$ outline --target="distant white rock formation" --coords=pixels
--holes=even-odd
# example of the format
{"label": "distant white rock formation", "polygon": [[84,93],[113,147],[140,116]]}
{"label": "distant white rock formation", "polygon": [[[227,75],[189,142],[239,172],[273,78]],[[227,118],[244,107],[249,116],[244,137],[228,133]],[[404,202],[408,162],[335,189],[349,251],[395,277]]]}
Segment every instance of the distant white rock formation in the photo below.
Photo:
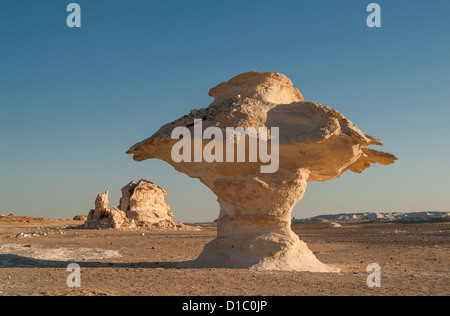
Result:
{"label": "distant white rock formation", "polygon": [[83,228],[90,229],[124,229],[147,228],[170,229],[181,229],[184,225],[181,223],[176,223],[172,221],[173,214],[170,210],[169,206],[165,201],[167,194],[163,189],[145,178],[137,182],[133,181],[126,185],[122,190],[122,196],[119,207],[114,207],[109,210],[108,191],[97,196],[95,203],[95,209],[91,210],[85,223]]}
{"label": "distant white rock formation", "polygon": [[174,215],[170,210],[169,205],[165,202],[167,194],[164,189],[150,181],[142,178],[139,182],[133,181],[122,188],[122,197],[120,201],[119,209],[126,213],[126,217],[135,221],[138,226],[143,227],[173,228],[177,228],[177,224],[172,221]]}
{"label": "distant white rock formation", "polygon": [[430,211],[428,212],[398,212],[378,213],[374,212],[356,213],[346,213],[323,215],[313,217],[304,219],[293,218],[291,222],[295,223],[322,222],[338,221],[347,222],[365,222],[369,221],[374,222],[415,222],[438,221],[450,221],[450,212],[436,212]]}

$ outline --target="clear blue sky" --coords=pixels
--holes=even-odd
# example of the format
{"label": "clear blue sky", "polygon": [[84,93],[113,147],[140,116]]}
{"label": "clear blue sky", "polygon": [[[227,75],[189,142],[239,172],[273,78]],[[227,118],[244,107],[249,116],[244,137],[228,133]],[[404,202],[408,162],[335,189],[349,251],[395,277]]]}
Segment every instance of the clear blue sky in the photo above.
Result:
{"label": "clear blue sky", "polygon": [[368,0],[325,1],[209,0],[151,1],[80,0],[82,28],[72,30],[66,26],[66,7],[71,1],[54,0],[42,1],[1,0],[0,7],[0,213],[59,218],[70,218],[77,214],[85,214],[93,207],[96,194],[110,190],[110,206],[118,204],[121,187],[130,181],[144,177],[165,188],[176,220],[189,221],[212,220],[217,217],[219,208],[214,195],[198,181],[179,173],[163,161],[151,160],[139,163],[124,153],[130,146],[152,135],[160,126],[185,114],[191,109],[209,106],[213,99],[208,96],[209,88],[249,70],[279,72],[288,76],[308,100],[320,102],[337,109],[364,131],[385,141],[384,150],[396,154],[400,161],[389,167],[377,165],[359,175],[347,173],[339,179],[323,183],[310,183],[305,197],[294,210],[293,215],[300,217],[331,213],[365,211],[449,211],[450,145],[450,2],[446,0],[377,1],[382,9],[382,28],[370,29],[366,24]]}

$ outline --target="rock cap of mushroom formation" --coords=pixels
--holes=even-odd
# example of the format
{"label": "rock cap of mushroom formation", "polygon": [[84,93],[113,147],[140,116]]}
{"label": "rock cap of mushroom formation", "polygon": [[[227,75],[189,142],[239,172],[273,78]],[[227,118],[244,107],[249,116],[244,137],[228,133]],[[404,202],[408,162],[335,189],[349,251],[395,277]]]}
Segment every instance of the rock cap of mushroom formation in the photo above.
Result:
{"label": "rock cap of mushroom formation", "polygon": [[304,100],[302,95],[298,89],[294,88],[290,79],[281,74],[273,72],[258,72],[252,71],[237,76],[209,90],[209,96],[214,97],[216,104],[232,98],[251,98],[256,96],[266,102],[288,104],[294,102],[299,102]]}
{"label": "rock cap of mushroom formation", "polygon": [[[209,107],[191,111],[191,113],[163,126],[151,137],[133,146],[126,152],[138,161],[154,158],[162,159],[172,165],[179,171],[198,178],[203,177],[205,172],[220,173],[224,168],[224,164],[210,164],[208,168],[203,168],[199,165],[174,163],[170,152],[177,140],[172,139],[172,131],[178,127],[187,127],[194,136],[194,119],[202,119],[202,128],[219,127],[225,135],[228,127],[242,127],[269,128],[276,127],[280,129],[279,143],[280,149],[280,162],[295,160],[301,167],[310,170],[309,182],[330,180],[338,177],[347,170],[359,173],[376,162],[385,165],[391,164],[397,159],[394,155],[363,147],[371,145],[384,145],[380,140],[362,132],[359,128],[337,111],[327,106],[314,102],[305,102],[300,92],[292,86],[292,82],[284,75],[275,73],[251,72],[239,75],[209,91],[216,99]],[[245,164],[244,169],[252,168],[252,172],[257,172],[256,168],[260,170],[260,164]],[[241,173],[241,168],[236,168],[236,163],[226,168]],[[318,156],[316,150],[328,146],[328,151],[323,151]],[[196,177],[196,167],[200,167],[200,175]]]}
{"label": "rock cap of mushroom formation", "polygon": [[[321,263],[291,229],[291,210],[304,197],[307,182],[333,180],[348,170],[359,173],[376,163],[384,165],[392,164],[397,159],[394,155],[365,147],[372,145],[384,145],[381,141],[363,132],[354,124],[337,111],[320,103],[304,101],[302,95],[287,77],[279,73],[249,72],[235,77],[213,88],[208,93],[216,99],[206,108],[192,111],[188,114],[163,126],[150,137],[134,145],[126,152],[138,161],[155,158],[166,161],[179,171],[198,179],[212,190],[218,197],[220,212],[217,222],[217,238],[208,244],[197,259],[184,265],[190,267],[215,267],[324,272],[336,272],[337,268]],[[193,135],[196,119],[201,119],[203,129],[216,126],[225,133],[228,127],[241,128],[279,128],[279,167],[275,173],[260,173],[262,162],[202,162],[174,161],[171,155],[172,147],[180,140],[172,138],[172,133],[176,127],[188,128]],[[236,145],[247,138],[234,138]],[[269,135],[266,142],[271,144],[273,135]],[[207,146],[209,141],[202,139],[202,146]]]}

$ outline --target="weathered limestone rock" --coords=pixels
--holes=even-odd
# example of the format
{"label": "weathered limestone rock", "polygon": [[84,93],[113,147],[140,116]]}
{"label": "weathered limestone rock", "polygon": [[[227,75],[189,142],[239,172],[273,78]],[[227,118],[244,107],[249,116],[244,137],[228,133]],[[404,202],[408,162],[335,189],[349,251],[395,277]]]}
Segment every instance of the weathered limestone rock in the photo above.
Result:
{"label": "weathered limestone rock", "polygon": [[112,228],[112,225],[110,217],[110,211],[108,207],[109,203],[108,198],[108,191],[104,191],[106,192],[98,195],[95,201],[95,209],[91,210],[84,225],[84,229],[103,229]]}
{"label": "weathered limestone rock", "polygon": [[108,207],[109,203],[108,198],[108,190],[106,192],[97,196],[95,203],[95,209],[91,210],[84,225],[85,229],[124,229],[137,228],[133,220],[127,218],[125,213],[114,207],[110,210]]}
{"label": "weathered limestone rock", "polygon": [[167,193],[160,187],[147,180],[143,179],[138,182],[132,181],[121,190],[123,195],[120,200],[119,207],[108,208],[109,203],[108,198],[108,191],[97,196],[95,203],[95,209],[91,210],[84,225],[85,229],[125,229],[146,228],[169,229],[181,229],[185,226],[181,223],[174,223],[172,220],[173,214],[170,210],[169,205],[165,203]]}
{"label": "weathered limestone rock", "polygon": [[120,210],[116,207],[113,207],[110,211],[110,216],[112,227],[112,228],[117,229],[132,229],[138,227],[133,219],[127,217],[126,213]]}
{"label": "weathered limestone rock", "polygon": [[108,196],[108,191],[104,191],[106,192],[98,195],[95,202],[95,207],[94,211],[92,215],[92,219],[97,219],[108,218],[110,212],[108,207],[109,203]]}
{"label": "weathered limestone rock", "polygon": [[165,201],[167,194],[165,190],[151,182],[145,179],[142,179],[138,182],[132,181],[122,189],[122,196],[119,207],[121,211],[125,212],[127,217],[134,220],[138,226],[147,227],[170,228],[176,228],[177,226],[172,220],[173,214],[170,210],[169,206]]}
{"label": "weathered limestone rock", "polygon": [[[238,76],[210,90],[209,95],[216,99],[208,108],[196,110],[162,127],[151,137],[131,147],[127,153],[132,154],[137,161],[154,158],[166,161],[177,170],[201,181],[216,194],[221,208],[218,220],[217,238],[206,246],[198,259],[185,265],[195,267],[220,267],[323,272],[333,272],[339,269],[321,263],[291,229],[291,210],[303,198],[308,181],[323,181],[335,179],[348,170],[359,173],[374,163],[386,165],[393,163],[397,159],[394,155],[363,147],[371,145],[382,145],[381,141],[364,133],[340,113],[327,106],[312,102],[305,102],[301,94],[284,75],[276,73],[250,72]],[[195,135],[194,119],[202,119],[202,128],[217,127],[226,135],[226,127],[279,128],[279,139],[267,136],[267,144],[279,142],[279,169],[274,173],[261,173],[262,162],[190,162],[186,161],[174,162],[171,148],[180,140],[170,137],[175,127],[186,127]],[[201,139],[203,148],[213,141]],[[234,138],[236,146],[242,140]],[[191,139],[194,147],[197,140]],[[248,153],[249,146],[247,142],[246,147]]]}
{"label": "weathered limestone rock", "polygon": [[85,221],[87,220],[87,216],[83,215],[78,215],[74,216],[73,220],[76,221]]}

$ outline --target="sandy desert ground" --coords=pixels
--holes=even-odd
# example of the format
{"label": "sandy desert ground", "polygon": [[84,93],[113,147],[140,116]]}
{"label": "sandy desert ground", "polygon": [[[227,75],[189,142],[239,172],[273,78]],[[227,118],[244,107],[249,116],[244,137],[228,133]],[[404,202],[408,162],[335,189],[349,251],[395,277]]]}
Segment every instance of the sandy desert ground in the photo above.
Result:
{"label": "sandy desert ground", "polygon": [[[175,269],[176,263],[196,258],[206,244],[214,238],[216,230],[213,224],[206,224],[179,231],[127,231],[70,229],[66,227],[81,225],[80,221],[55,220],[5,216],[0,219],[0,295],[100,295],[225,296],[253,296],[346,295],[431,295],[448,296],[450,289],[450,222],[440,222],[400,224],[388,223],[350,223],[334,228],[325,223],[293,223],[293,229],[322,262],[339,266],[343,272],[331,274],[298,272],[260,271],[237,269]],[[67,265],[72,262],[79,262],[81,269],[81,288],[68,288],[66,281],[68,276]],[[372,262],[381,266],[381,288],[368,288],[366,281],[368,274],[366,268]],[[25,233],[32,236],[23,237]]]}

